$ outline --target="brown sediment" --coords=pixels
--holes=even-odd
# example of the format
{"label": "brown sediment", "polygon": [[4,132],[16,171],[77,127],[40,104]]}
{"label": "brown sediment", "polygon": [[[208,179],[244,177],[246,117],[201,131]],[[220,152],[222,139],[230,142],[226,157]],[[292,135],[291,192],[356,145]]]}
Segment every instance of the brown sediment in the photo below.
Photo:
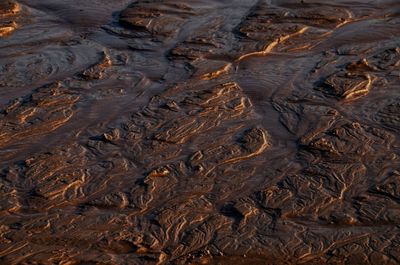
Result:
{"label": "brown sediment", "polygon": [[0,28],[0,37],[3,36],[4,36],[10,33],[16,29],[17,25],[18,24],[14,21],[10,21],[12,22],[4,23],[2,24]]}
{"label": "brown sediment", "polygon": [[222,1],[216,0],[174,1],[152,0],[85,1],[79,4],[71,0],[18,0],[0,2],[0,264],[351,264],[398,264],[400,253],[400,171],[399,166],[400,94],[399,4],[395,1],[348,1],[242,0]]}
{"label": "brown sediment", "polygon": [[112,66],[112,62],[108,54],[104,52],[103,52],[101,56],[102,56],[101,60],[97,63],[86,69],[79,75],[86,80],[100,79],[102,78],[104,74],[105,68]]}
{"label": "brown sediment", "polygon": [[13,1],[5,0],[0,4],[0,8],[1,12],[0,17],[4,18],[5,17],[12,16],[16,14],[21,10],[20,5],[17,3]]}
{"label": "brown sediment", "polygon": [[14,20],[20,11],[20,7],[16,2],[7,0],[0,3],[0,37],[3,37],[9,34],[17,28],[17,22]]}
{"label": "brown sediment", "polygon": [[58,83],[52,86],[40,88],[24,98],[19,98],[14,100],[1,110],[0,123],[1,132],[0,135],[0,146],[19,141],[38,134],[44,134],[49,133],[68,121],[72,117],[73,113],[72,108],[75,102],[78,100],[79,96],[70,94],[63,89],[58,87]]}
{"label": "brown sediment", "polygon": [[361,75],[345,73],[338,73],[330,76],[326,79],[322,85],[321,90],[328,95],[332,95],[340,99],[347,100],[345,101],[353,100],[366,95],[369,93],[372,82],[372,78],[369,74]]}

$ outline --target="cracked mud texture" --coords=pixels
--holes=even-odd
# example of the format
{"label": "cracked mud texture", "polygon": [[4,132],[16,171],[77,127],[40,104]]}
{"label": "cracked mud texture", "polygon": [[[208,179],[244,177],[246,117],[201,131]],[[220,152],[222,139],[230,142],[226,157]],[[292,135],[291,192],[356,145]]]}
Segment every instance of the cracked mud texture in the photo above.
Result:
{"label": "cracked mud texture", "polygon": [[91,0],[5,0],[0,3],[0,264],[310,264],[400,264],[400,2],[392,0],[366,1],[279,0],[200,0],[190,1],[168,0]]}

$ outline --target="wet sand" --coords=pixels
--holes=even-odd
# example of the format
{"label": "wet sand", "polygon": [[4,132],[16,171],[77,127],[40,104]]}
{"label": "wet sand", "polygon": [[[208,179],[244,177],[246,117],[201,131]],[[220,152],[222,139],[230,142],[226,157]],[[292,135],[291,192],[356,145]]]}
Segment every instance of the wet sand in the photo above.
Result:
{"label": "wet sand", "polygon": [[162,1],[152,0],[85,1],[69,0],[5,0],[0,3],[0,264],[358,264],[400,264],[400,2],[392,0],[363,1],[227,0]]}

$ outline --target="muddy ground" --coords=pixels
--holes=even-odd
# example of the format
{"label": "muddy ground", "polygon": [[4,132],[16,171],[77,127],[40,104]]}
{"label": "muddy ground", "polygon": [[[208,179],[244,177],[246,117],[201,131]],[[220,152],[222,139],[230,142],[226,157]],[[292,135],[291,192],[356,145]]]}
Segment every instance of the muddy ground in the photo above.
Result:
{"label": "muddy ground", "polygon": [[11,264],[360,264],[400,264],[400,2],[393,0],[360,1],[284,0],[89,0],[3,0],[0,4],[0,264]]}

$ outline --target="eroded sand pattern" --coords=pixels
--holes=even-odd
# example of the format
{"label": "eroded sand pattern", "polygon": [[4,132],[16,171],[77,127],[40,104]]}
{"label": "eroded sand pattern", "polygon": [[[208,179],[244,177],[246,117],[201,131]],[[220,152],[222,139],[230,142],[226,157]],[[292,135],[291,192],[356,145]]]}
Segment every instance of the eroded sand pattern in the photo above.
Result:
{"label": "eroded sand pattern", "polygon": [[169,0],[90,0],[3,0],[0,6],[0,264],[309,264],[400,264],[400,2],[392,0],[363,1],[281,0],[197,0],[191,1]]}

